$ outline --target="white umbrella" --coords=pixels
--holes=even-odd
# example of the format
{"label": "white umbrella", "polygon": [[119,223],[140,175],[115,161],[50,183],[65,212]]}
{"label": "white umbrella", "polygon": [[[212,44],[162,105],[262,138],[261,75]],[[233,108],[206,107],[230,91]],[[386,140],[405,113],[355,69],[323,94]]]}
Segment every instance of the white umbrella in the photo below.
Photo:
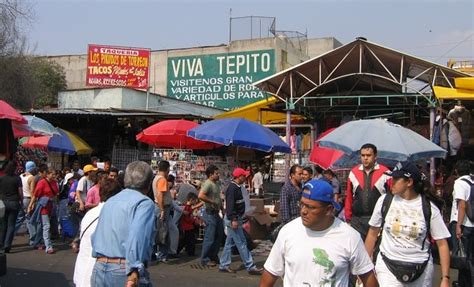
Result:
{"label": "white umbrella", "polygon": [[321,138],[319,142],[320,146],[332,148],[340,150],[349,155],[359,152],[360,148],[363,144],[370,143],[376,145],[378,152],[377,157],[400,161],[425,159],[433,157],[440,158],[444,158],[447,152],[443,149],[417,133],[411,130],[394,123],[381,119],[372,119],[370,120],[360,120],[348,122],[337,128],[327,135]]}

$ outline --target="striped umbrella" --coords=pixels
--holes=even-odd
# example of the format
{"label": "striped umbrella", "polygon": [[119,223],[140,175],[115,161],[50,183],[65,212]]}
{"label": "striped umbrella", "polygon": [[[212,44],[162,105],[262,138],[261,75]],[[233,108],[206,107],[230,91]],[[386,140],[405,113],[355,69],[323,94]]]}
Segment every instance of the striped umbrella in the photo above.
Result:
{"label": "striped umbrella", "polygon": [[20,144],[24,147],[31,148],[45,148],[50,151],[62,152],[68,154],[90,154],[93,150],[85,141],[75,134],[71,132],[58,128],[59,135],[54,135],[51,137],[46,136],[34,137],[29,137],[25,139],[27,140],[22,140]]}

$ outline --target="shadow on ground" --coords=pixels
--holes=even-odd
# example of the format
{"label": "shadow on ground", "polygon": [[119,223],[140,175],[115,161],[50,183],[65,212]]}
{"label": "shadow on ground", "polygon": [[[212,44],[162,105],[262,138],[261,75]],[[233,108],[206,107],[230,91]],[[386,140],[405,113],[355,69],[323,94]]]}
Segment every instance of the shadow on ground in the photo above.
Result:
{"label": "shadow on ground", "polygon": [[8,268],[5,276],[0,277],[0,287],[32,286],[39,287],[56,287],[73,286],[72,282],[69,282],[66,277],[63,273],[47,272],[16,268]]}

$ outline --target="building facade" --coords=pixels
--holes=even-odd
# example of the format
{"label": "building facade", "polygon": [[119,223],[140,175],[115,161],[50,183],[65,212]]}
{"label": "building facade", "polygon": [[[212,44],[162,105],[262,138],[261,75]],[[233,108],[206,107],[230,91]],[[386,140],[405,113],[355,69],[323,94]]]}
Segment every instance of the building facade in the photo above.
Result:
{"label": "building facade", "polygon": [[[332,50],[342,45],[339,41],[331,37],[325,38],[309,39],[303,48],[296,45],[294,41],[282,36],[275,37],[233,41],[227,45],[210,46],[168,50],[152,51],[150,59],[150,92],[182,100],[227,110],[237,108],[264,99],[266,94],[254,88],[251,84],[275,73],[314,57]],[[66,55],[48,57],[63,67],[65,71],[68,89],[83,89],[92,87],[86,85],[87,55]]]}

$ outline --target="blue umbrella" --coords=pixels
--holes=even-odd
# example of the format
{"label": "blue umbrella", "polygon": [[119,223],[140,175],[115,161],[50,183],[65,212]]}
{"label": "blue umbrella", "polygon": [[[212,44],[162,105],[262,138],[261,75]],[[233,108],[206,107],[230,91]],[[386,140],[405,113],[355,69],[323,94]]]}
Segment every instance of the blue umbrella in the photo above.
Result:
{"label": "blue umbrella", "polygon": [[237,147],[241,147],[259,150],[267,152],[277,152],[290,153],[291,149],[279,136],[269,129],[261,125],[242,118],[228,118],[224,119],[219,119],[210,121],[188,131],[188,136],[199,140],[211,142],[228,146],[232,145]]}
{"label": "blue umbrella", "polygon": [[401,126],[382,119],[372,119],[370,120],[359,120],[349,122],[335,129],[327,135],[321,138],[319,142],[320,146],[332,148],[342,151],[351,157],[353,157],[358,154],[361,146],[366,143],[373,143],[378,149],[377,157],[392,160],[398,161],[426,159],[431,157],[444,158],[446,154],[445,150],[430,141],[417,133]]}

